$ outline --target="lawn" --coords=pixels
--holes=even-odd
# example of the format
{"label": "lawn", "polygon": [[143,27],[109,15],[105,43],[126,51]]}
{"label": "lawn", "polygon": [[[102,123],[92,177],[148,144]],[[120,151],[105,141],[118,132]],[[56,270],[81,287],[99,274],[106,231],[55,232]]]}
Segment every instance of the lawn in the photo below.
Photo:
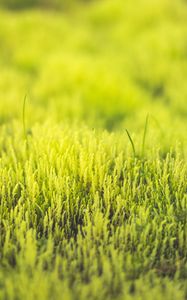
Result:
{"label": "lawn", "polygon": [[103,0],[72,4],[61,9],[44,9],[39,6],[18,10],[0,9],[0,299],[5,300],[149,300],[187,300],[187,85],[187,3],[183,0],[125,0]]}

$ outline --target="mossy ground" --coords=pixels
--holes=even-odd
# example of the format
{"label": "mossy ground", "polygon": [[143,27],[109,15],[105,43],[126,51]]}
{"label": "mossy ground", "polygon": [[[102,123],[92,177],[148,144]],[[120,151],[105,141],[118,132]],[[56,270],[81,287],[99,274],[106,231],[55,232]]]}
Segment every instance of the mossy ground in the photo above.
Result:
{"label": "mossy ground", "polygon": [[[187,167],[186,160],[187,148],[186,139],[187,125],[186,121],[187,111],[187,7],[185,1],[153,0],[106,1],[77,5],[66,11],[25,10],[20,12],[0,11],[0,18],[0,226],[0,299],[76,300],[91,299],[182,300],[187,299]],[[135,154],[126,132],[126,127],[134,143]],[[145,122],[148,115],[148,124],[144,143]],[[25,109],[23,115],[23,100],[27,93]]]}

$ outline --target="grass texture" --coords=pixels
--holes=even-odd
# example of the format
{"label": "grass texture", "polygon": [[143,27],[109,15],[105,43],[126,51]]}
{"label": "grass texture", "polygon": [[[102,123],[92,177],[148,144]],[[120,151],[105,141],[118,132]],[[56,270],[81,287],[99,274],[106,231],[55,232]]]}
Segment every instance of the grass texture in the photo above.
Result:
{"label": "grass texture", "polygon": [[187,146],[186,142],[187,88],[186,82],[187,68],[187,10],[185,1],[152,0],[116,1],[105,0],[86,4],[80,4],[62,12],[34,10],[0,12],[0,218],[0,299],[11,300],[113,300],[187,300]]}

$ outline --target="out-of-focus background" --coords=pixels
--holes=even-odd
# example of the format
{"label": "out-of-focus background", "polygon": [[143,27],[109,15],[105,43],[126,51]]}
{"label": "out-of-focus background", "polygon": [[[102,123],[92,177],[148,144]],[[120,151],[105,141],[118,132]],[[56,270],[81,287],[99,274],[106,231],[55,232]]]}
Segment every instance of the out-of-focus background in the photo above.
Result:
{"label": "out-of-focus background", "polygon": [[169,141],[171,137],[185,139],[187,108],[187,3],[183,0],[102,0],[98,1],[80,0],[0,0],[0,124],[2,124],[19,118],[25,93],[28,98],[27,111],[27,122],[31,124],[51,120],[55,122],[84,123],[91,127],[115,131],[127,127],[137,132],[144,126],[146,115],[149,114],[152,123],[150,126],[163,134],[168,135]]}
{"label": "out-of-focus background", "polygon": [[48,9],[63,9],[73,5],[71,4],[82,3],[88,3],[92,1],[93,0],[1,0],[0,2],[2,6],[3,7],[11,9],[19,9],[36,8],[41,7],[39,8]]}

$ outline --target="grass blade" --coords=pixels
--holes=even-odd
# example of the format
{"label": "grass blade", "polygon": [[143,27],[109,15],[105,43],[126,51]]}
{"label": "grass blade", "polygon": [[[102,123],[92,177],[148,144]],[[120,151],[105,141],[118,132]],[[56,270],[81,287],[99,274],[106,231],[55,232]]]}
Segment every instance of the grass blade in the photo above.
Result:
{"label": "grass blade", "polygon": [[26,108],[27,95],[25,95],[23,103],[22,119],[23,123],[23,134],[25,139],[27,139],[26,126],[26,120],[25,116]]}
{"label": "grass blade", "polygon": [[149,115],[147,115],[145,125],[143,137],[142,148],[142,158],[144,156],[145,148],[145,144],[146,138],[148,127]]}
{"label": "grass blade", "polygon": [[128,130],[126,128],[126,132],[132,147],[133,152],[134,156],[135,157],[136,157],[136,153],[134,143]]}

